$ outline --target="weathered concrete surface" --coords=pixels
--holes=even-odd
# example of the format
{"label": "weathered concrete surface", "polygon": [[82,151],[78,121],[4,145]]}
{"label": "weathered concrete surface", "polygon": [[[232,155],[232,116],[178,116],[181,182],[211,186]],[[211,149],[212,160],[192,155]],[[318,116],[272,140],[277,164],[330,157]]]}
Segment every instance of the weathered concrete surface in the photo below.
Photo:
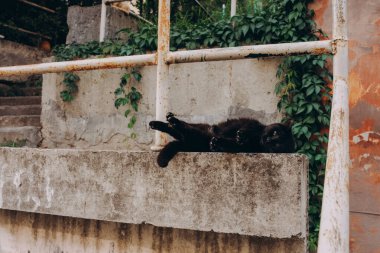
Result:
{"label": "weathered concrete surface", "polygon": [[[23,65],[30,64],[41,63],[43,58],[47,56],[46,52],[37,48],[24,45],[14,42],[1,39],[0,38],[0,66],[6,66]],[[0,79],[5,80],[19,82],[24,82],[28,80],[28,75],[5,77],[1,77]]]}
{"label": "weathered concrete surface", "polygon": [[41,136],[40,127],[32,126],[13,127],[15,126],[11,127],[1,127],[0,130],[0,143],[6,143],[12,141],[21,141],[25,140],[26,141],[25,145],[29,147],[37,147],[41,141],[42,140]]}
{"label": "weathered concrete surface", "polygon": [[276,238],[294,238],[305,239],[307,234],[307,160],[305,156],[296,154],[234,154],[212,153],[184,153],[177,155],[166,169],[159,168],[155,162],[157,152],[139,152],[31,149],[18,148],[0,148],[0,208],[6,209],[129,223],[134,224],[152,224],[156,226],[247,235]]}
{"label": "weathered concrete surface", "polygon": [[[99,5],[89,7],[73,6],[69,7],[68,11],[67,20],[69,31],[66,40],[66,44],[75,43],[84,43],[92,41],[99,41],[100,22],[101,6]],[[107,18],[105,30],[105,38],[108,39],[118,37],[114,34],[120,30],[125,28],[129,28],[133,30],[137,28],[137,23],[138,23],[136,19],[120,11],[110,7],[107,7]],[[127,39],[124,36],[123,39]]]}
{"label": "weathered concrete surface", "polygon": [[63,252],[88,253],[103,253],[107,252],[114,253],[151,253],[155,252],[162,253],[198,253],[202,252],[215,253],[219,252],[238,253],[305,253],[304,246],[304,241],[298,238],[284,239],[261,238],[234,234],[227,234],[158,227],[146,224],[136,225],[56,216],[5,210],[0,210],[0,253],[36,252],[41,253],[59,253]]}
{"label": "weathered concrete surface", "polygon": [[[350,95],[349,99],[350,111],[350,157],[351,161],[350,176],[350,186],[351,236],[350,253],[371,253],[380,252],[380,229],[373,229],[380,227],[380,106],[380,73],[379,69],[380,63],[380,2],[376,0],[367,0],[364,5],[360,0],[348,0],[349,52],[349,79]],[[316,1],[312,7],[316,10],[316,21],[321,28],[331,36],[332,13],[331,0]]]}
{"label": "weathered concrete surface", "polygon": [[[140,68],[143,77],[141,83],[135,85],[143,95],[137,116],[137,122],[133,130],[127,129],[128,121],[123,115],[124,108],[117,111],[114,106],[115,95],[114,90],[118,87],[121,76],[127,71],[122,69],[76,72],[80,75],[79,91],[75,99],[70,103],[63,102],[59,95],[64,87],[60,84],[63,75],[51,74],[44,75],[41,122],[42,122],[43,147],[52,148],[63,148],[70,147],[100,149],[148,150],[153,141],[154,131],[149,129],[148,124],[155,116],[156,74],[156,66]],[[274,86],[277,81],[276,72],[279,59],[248,59],[242,60],[219,62],[178,64],[170,66],[170,110],[183,119],[194,122],[205,122],[214,123],[233,117],[254,117],[265,123],[272,123],[279,120],[280,116],[276,107],[278,99],[274,93]],[[129,138],[133,131],[138,135],[136,139]]]}

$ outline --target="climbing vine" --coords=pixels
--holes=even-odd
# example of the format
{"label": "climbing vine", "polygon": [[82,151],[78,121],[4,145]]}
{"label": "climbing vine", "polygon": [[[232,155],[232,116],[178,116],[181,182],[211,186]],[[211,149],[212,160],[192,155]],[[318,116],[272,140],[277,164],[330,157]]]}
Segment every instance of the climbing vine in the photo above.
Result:
{"label": "climbing vine", "polygon": [[[132,85],[131,77],[139,83],[142,78],[142,76],[138,70],[133,68],[131,72],[125,73],[121,78],[119,86],[114,92],[116,99],[114,104],[117,109],[121,106],[127,106],[127,108],[124,112],[124,116],[127,118],[131,115],[128,125],[128,128],[132,129],[136,122],[136,117],[135,113],[138,112],[138,105],[143,95],[138,91],[136,87]],[[131,137],[135,137],[134,133]],[[130,89],[125,89],[128,87]]]}
{"label": "climbing vine", "polygon": [[[275,92],[279,96],[278,109],[284,114],[284,120],[289,120],[293,122],[292,131],[296,139],[297,151],[308,156],[310,162],[309,171],[309,225],[309,246],[311,251],[316,249],[318,236],[325,165],[326,161],[326,150],[328,139],[327,131],[330,117],[331,91],[330,85],[331,77],[327,65],[328,59],[327,55],[316,56],[312,55],[285,57],[278,68],[277,75],[280,81],[276,85]],[[308,4],[313,0],[267,0],[262,2],[262,8],[255,9],[255,13],[236,16],[232,18],[221,18],[217,20],[203,20],[198,23],[176,23],[171,26],[170,50],[207,48],[214,47],[228,47],[244,45],[305,41],[314,41],[326,35],[317,29],[313,20],[314,12],[308,9]],[[121,41],[91,42],[83,45],[75,44],[56,47],[54,51],[57,58],[61,60],[66,60],[97,55],[115,55],[120,56],[146,53],[157,49],[157,27],[153,25],[142,24],[138,32],[133,32],[126,29],[119,32],[128,34],[128,41]],[[127,117],[138,110],[138,104],[143,95],[130,83],[131,77],[140,82],[141,76],[134,69],[123,75],[119,86],[115,91],[116,98],[115,107],[128,106],[124,113]],[[135,114],[130,119],[128,127],[133,127],[136,121]]]}
{"label": "climbing vine", "polygon": [[77,83],[78,83],[80,79],[79,76],[73,73],[71,73],[67,72],[69,73],[64,73],[64,78],[62,84],[65,85],[65,89],[64,90],[60,92],[60,96],[63,101],[68,102],[72,101],[73,100],[75,95],[78,91],[78,87]]}

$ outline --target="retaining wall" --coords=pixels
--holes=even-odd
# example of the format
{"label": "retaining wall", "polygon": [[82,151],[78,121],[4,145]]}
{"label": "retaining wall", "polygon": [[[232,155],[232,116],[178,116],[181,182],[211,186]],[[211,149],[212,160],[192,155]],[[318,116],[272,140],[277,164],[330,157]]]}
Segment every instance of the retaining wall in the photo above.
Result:
{"label": "retaining wall", "polygon": [[0,207],[11,211],[0,211],[0,252],[197,252],[201,248],[216,252],[248,252],[306,252],[307,230],[307,178],[308,164],[305,156],[296,154],[233,154],[211,153],[182,153],[176,156],[166,169],[159,168],[155,163],[157,153],[147,152],[29,149],[0,148]]}

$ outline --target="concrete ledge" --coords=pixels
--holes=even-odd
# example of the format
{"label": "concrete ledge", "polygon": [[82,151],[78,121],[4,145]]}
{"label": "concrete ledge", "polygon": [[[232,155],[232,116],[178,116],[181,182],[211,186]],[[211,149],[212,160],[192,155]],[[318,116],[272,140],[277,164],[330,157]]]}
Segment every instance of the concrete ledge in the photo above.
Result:
{"label": "concrete ledge", "polygon": [[91,219],[137,224],[147,223],[160,227],[168,227],[204,231],[209,231],[275,238],[298,238],[306,241],[307,231],[307,160],[305,156],[294,154],[232,154],[210,153],[180,153],[165,170],[156,166],[155,161],[157,153],[147,152],[130,152],[74,150],[24,149],[0,148],[0,208],[6,209]]}

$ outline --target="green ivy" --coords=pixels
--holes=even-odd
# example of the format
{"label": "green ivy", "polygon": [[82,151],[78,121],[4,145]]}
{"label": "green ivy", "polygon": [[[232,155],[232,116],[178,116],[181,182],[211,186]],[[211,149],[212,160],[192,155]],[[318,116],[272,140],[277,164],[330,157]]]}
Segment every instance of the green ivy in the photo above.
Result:
{"label": "green ivy", "polygon": [[[284,119],[293,121],[292,131],[296,139],[297,151],[308,156],[310,160],[309,173],[309,203],[310,231],[309,246],[311,251],[315,250],[317,245],[326,156],[328,137],[323,131],[329,126],[331,97],[331,90],[328,85],[331,81],[331,76],[326,65],[328,55],[317,56],[308,55],[300,56],[285,57],[279,66],[277,74],[280,81],[276,86],[275,91],[279,98],[278,109],[284,114]],[[308,41],[316,41],[323,32],[317,29],[313,20],[314,12],[308,9],[308,4],[313,0],[268,0],[262,2],[263,7],[255,9],[255,15],[242,15],[216,21],[206,20],[196,24],[173,24],[171,28],[170,50],[207,48],[214,47],[229,47],[245,45]],[[119,40],[102,42],[92,42],[82,45],[74,44],[57,47],[54,51],[58,59],[66,60],[97,55],[106,55],[110,54],[119,56],[139,54],[155,51],[157,47],[157,26],[144,24],[137,33],[126,29],[119,32],[128,34],[128,40],[124,42]],[[141,98],[141,93],[131,88],[127,92],[125,89],[132,72],[124,75],[120,86],[114,93],[118,96],[114,106],[131,105],[124,114],[128,115],[134,107],[131,101],[131,97],[137,98],[135,108]],[[130,127],[134,124],[131,116]]]}
{"label": "green ivy", "polygon": [[74,99],[74,95],[78,92],[78,88],[77,83],[78,83],[80,79],[79,76],[73,73],[64,73],[64,78],[62,83],[64,84],[66,89],[60,92],[60,96],[63,101],[68,102],[72,101]]}
{"label": "green ivy", "polygon": [[295,56],[287,58],[280,64],[277,75],[281,81],[277,84],[275,90],[279,97],[278,107],[284,114],[284,121],[290,120],[293,122],[292,131],[295,138],[298,152],[307,155],[309,159],[309,232],[309,245],[311,251],[315,250],[317,245],[323,188],[324,176],[326,160],[328,137],[327,133],[322,132],[329,127],[331,107],[331,89],[328,85],[331,81],[331,75],[325,66],[327,58],[327,55],[317,56],[309,56]]}
{"label": "green ivy", "polygon": [[[119,86],[114,92],[116,99],[114,104],[117,109],[121,106],[127,106],[127,108],[124,112],[124,115],[127,119],[130,115],[130,119],[128,124],[128,128],[133,128],[136,122],[136,114],[138,111],[138,105],[143,95],[138,91],[136,87],[132,85],[131,77],[139,83],[143,77],[137,69],[132,69],[132,71],[124,74],[121,78]],[[133,133],[131,137],[136,136]]]}

